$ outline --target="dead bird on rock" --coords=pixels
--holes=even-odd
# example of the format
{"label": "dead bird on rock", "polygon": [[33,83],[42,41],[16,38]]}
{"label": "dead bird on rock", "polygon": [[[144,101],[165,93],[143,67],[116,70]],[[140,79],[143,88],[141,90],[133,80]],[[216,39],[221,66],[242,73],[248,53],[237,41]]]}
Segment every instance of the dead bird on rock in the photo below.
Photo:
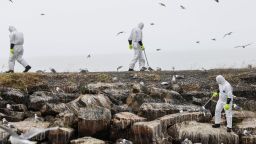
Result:
{"label": "dead bird on rock", "polygon": [[57,73],[57,72],[54,68],[50,68],[50,71],[53,73]]}
{"label": "dead bird on rock", "polygon": [[40,117],[36,114],[35,113],[34,118],[35,122],[39,122],[42,121],[40,122],[44,121],[44,119]]}
{"label": "dead bird on rock", "polygon": [[193,144],[192,141],[191,141],[187,138],[180,144]]}
{"label": "dead bird on rock", "polygon": [[125,139],[118,139],[116,142],[116,144],[134,144],[130,141]]}

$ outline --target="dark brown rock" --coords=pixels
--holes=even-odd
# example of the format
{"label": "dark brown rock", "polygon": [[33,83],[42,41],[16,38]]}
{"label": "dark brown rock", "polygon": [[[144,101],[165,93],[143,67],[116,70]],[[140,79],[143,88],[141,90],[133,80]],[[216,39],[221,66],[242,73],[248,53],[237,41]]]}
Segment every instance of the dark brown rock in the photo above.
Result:
{"label": "dark brown rock", "polygon": [[111,118],[111,114],[110,110],[102,107],[95,107],[93,108],[81,108],[79,112],[78,123],[78,132],[79,136],[92,136],[96,134],[101,132],[109,130]]}
{"label": "dark brown rock", "polygon": [[58,130],[50,131],[48,135],[48,137],[49,143],[54,144],[68,144],[70,141],[74,136],[74,129],[70,128],[59,128]]}
{"label": "dark brown rock", "polygon": [[111,139],[114,140],[118,139],[119,138],[123,138],[130,139],[132,137],[132,133],[131,128],[134,123],[139,122],[146,121],[146,119],[142,117],[136,115],[132,113],[126,112],[120,112],[122,113],[115,114],[112,120],[111,131]]}
{"label": "dark brown rock", "polygon": [[188,122],[178,123],[168,129],[168,135],[170,135],[172,137],[173,141],[182,141],[187,138],[188,139],[192,141],[194,143],[213,144],[221,144],[219,143],[228,144],[239,144],[239,136],[234,133],[228,133],[224,127],[217,129],[212,128],[212,125],[210,124],[204,123],[200,123],[193,121]]}

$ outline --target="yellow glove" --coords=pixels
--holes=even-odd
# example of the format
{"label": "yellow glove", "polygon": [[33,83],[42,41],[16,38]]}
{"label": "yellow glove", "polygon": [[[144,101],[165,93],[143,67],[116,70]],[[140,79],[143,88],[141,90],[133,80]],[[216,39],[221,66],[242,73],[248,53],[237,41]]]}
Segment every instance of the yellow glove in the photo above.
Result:
{"label": "yellow glove", "polygon": [[132,48],[132,45],[129,45],[129,49],[132,50],[133,46]]}
{"label": "yellow glove", "polygon": [[230,108],[230,104],[225,104],[224,108],[225,110],[229,110]]}
{"label": "yellow glove", "polygon": [[12,48],[11,50],[10,48],[10,52],[13,56],[14,54],[14,49]]}
{"label": "yellow glove", "polygon": [[220,95],[216,92],[213,92],[212,95],[212,97],[216,97]]}
{"label": "yellow glove", "polygon": [[146,50],[145,49],[144,45],[142,45],[141,48],[142,51]]}

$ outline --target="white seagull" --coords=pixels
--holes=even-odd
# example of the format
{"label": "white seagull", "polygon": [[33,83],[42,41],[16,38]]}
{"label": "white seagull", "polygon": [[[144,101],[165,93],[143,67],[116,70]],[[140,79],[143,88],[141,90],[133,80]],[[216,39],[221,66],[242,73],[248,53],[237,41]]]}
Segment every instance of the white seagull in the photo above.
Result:
{"label": "white seagull", "polygon": [[53,130],[57,130],[58,128],[59,127],[47,128],[46,129],[40,128],[34,128],[27,132],[21,135],[19,135],[15,132],[9,128],[6,127],[2,125],[0,125],[0,128],[4,130],[11,135],[9,139],[9,140],[11,143],[12,144],[37,144],[37,142],[32,141],[28,140],[30,139],[37,135],[41,133],[45,133],[45,132]]}

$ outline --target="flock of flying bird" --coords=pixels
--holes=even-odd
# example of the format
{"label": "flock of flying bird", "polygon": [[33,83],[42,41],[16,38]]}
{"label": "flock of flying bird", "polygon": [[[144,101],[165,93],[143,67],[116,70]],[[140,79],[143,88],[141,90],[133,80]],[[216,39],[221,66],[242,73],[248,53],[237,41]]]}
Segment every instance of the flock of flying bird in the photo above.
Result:
{"label": "flock of flying bird", "polygon": [[[245,48],[252,45],[254,43],[250,43],[248,44],[237,46],[233,47],[235,48]],[[226,36],[231,36],[233,33],[234,32],[229,32],[225,34],[224,34],[223,38],[228,37]],[[167,7],[167,5],[165,3],[159,2],[159,5],[163,7]],[[117,33],[116,36],[118,36],[122,34],[125,34],[125,31],[121,31]],[[186,9],[186,7],[182,5],[180,5],[180,8],[184,10]],[[150,25],[153,26],[156,24],[152,22],[151,21]],[[217,41],[217,39],[215,38],[210,39],[213,41]],[[200,44],[200,41],[196,41],[197,44]],[[161,49],[156,49],[156,51],[161,51]],[[214,0],[218,3],[219,3],[219,0]]]}

